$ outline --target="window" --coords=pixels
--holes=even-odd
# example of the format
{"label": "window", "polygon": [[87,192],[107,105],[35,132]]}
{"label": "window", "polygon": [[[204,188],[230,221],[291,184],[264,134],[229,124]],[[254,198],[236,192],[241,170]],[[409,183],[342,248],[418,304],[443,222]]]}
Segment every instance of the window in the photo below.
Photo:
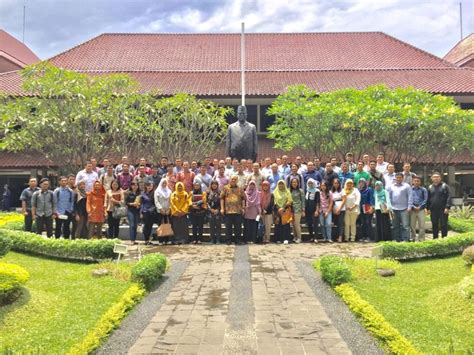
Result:
{"label": "window", "polygon": [[[255,105],[246,105],[247,111],[247,121],[253,124],[257,127],[257,106]],[[229,124],[236,122],[237,118],[237,110],[238,106],[230,106],[234,111],[234,113],[232,114],[227,115],[226,120]]]}
{"label": "window", "polygon": [[260,132],[263,133],[268,133],[268,129],[275,121],[275,116],[273,115],[269,115],[268,116],[267,111],[270,106],[271,105],[261,105],[260,108]]}

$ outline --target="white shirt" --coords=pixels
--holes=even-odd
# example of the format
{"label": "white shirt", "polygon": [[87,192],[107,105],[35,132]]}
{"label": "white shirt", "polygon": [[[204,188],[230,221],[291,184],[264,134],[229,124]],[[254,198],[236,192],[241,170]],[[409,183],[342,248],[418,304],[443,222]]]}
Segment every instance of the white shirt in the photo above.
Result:
{"label": "white shirt", "polygon": [[383,177],[384,177],[385,185],[385,189],[386,189],[393,184],[394,184],[395,180],[395,173],[389,174],[390,173],[385,173]]}
{"label": "white shirt", "polygon": [[389,164],[388,162],[384,162],[380,164],[378,162],[375,169],[383,174],[385,174],[387,170],[387,168]]}
{"label": "white shirt", "polygon": [[93,171],[89,172],[88,174],[85,169],[79,172],[76,176],[76,187],[80,181],[85,181],[85,191],[88,192],[92,191],[93,189],[94,182],[98,180],[99,178],[97,172]]}

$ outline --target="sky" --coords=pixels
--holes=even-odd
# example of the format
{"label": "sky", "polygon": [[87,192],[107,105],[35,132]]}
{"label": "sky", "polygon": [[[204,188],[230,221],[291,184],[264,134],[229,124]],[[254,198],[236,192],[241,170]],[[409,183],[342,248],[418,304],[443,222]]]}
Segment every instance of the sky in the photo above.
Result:
{"label": "sky", "polygon": [[162,32],[185,33],[191,32],[232,33],[240,32],[241,22],[245,22],[246,32],[337,32],[360,31],[382,31],[438,56],[443,57],[460,39],[460,29],[459,2],[463,7],[463,32],[465,36],[474,31],[474,0],[253,0],[93,0],[0,0],[0,27],[21,41],[23,37],[23,9],[26,5],[24,42],[43,60],[69,49],[102,33],[119,32],[154,33]]}

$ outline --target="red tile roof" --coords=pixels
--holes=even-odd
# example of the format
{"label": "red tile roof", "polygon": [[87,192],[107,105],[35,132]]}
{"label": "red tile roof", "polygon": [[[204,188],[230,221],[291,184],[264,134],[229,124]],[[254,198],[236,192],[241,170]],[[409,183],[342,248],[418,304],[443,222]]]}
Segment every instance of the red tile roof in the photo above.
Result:
{"label": "red tile roof", "polygon": [[26,66],[41,61],[26,45],[15,38],[0,28],[0,57],[3,57],[9,61],[22,68]]}
{"label": "red tile roof", "polygon": [[[462,66],[466,65],[469,61],[474,61],[474,33],[472,33],[463,39],[459,42],[445,55],[444,59],[448,61],[457,65]],[[470,66],[474,66],[471,62]]]}
{"label": "red tile roof", "polygon": [[[371,84],[384,83],[391,87],[401,87],[412,86],[432,92],[449,94],[474,93],[474,74],[472,70],[461,69],[435,56],[380,32],[365,32],[361,33],[286,33],[246,34],[247,86],[246,91],[249,96],[275,96],[283,92],[288,85],[304,83],[321,92],[348,87],[363,88]],[[240,34],[103,34],[50,59],[55,65],[82,72],[97,74],[117,72],[129,73],[137,79],[143,90],[156,90],[164,95],[170,95],[180,92],[187,92],[202,96],[240,96]],[[14,73],[7,73],[0,76],[0,89],[14,95],[22,95],[20,78]]]}
{"label": "red tile roof", "polygon": [[38,168],[53,167],[57,167],[57,164],[56,164],[42,154],[35,152],[27,152],[17,153],[5,151],[0,151],[0,168]]}

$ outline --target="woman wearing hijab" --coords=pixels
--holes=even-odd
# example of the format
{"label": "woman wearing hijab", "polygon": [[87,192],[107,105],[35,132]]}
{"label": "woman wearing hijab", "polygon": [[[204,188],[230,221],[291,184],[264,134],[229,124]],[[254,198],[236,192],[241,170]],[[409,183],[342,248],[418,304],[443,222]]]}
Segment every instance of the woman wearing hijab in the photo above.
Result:
{"label": "woman wearing hijab", "polygon": [[153,224],[155,223],[156,217],[156,209],[154,201],[154,191],[153,193],[154,186],[153,182],[150,181],[145,183],[145,189],[142,193],[140,199],[140,214],[142,218],[143,222],[143,234],[146,246],[151,244],[151,237]]}
{"label": "woman wearing hijab", "polygon": [[86,185],[84,180],[78,181],[77,187],[74,193],[74,205],[73,209],[75,217],[77,223],[76,227],[75,236],[77,238],[87,238],[88,234],[87,225],[87,209],[86,211],[87,194],[85,190]]}
{"label": "woman wearing hijab", "polygon": [[292,197],[293,202],[292,206],[293,210],[293,221],[292,225],[293,227],[294,241],[297,243],[301,243],[301,218],[305,216],[305,195],[303,191],[300,187],[300,181],[302,181],[295,177],[290,179],[290,190]]}
{"label": "woman wearing hijab", "polygon": [[129,188],[125,193],[125,201],[127,208],[127,216],[129,227],[129,235],[132,245],[136,245],[137,230],[138,224],[140,220],[140,210],[139,212],[140,204],[140,197],[141,193],[137,183],[138,182],[132,181]]}
{"label": "woman wearing hijab", "polygon": [[389,194],[384,188],[383,182],[379,181],[375,181],[375,190],[374,194],[375,198],[375,204],[376,226],[376,232],[375,241],[388,241],[392,240],[391,236],[390,219],[391,204]]}
{"label": "woman wearing hijab", "polygon": [[193,186],[190,199],[191,199],[190,216],[192,227],[192,244],[200,244],[202,238],[203,232],[203,228],[205,215],[207,211],[207,204],[201,188],[201,184],[197,181],[193,183]]}
{"label": "woman wearing hijab", "polygon": [[187,216],[191,203],[190,195],[185,191],[184,185],[182,182],[178,182],[175,187],[175,191],[171,194],[170,203],[171,212],[172,220],[172,227],[174,234],[174,242],[178,244],[188,243],[189,233]]}
{"label": "woman wearing hijab", "polygon": [[331,190],[332,192],[334,204],[333,209],[333,221],[335,228],[336,232],[337,240],[340,244],[343,240],[344,232],[344,224],[345,212],[346,208],[345,207],[346,197],[343,193],[343,190],[339,179],[333,179],[333,186]]}
{"label": "woman wearing hijab", "polygon": [[219,244],[221,241],[221,232],[222,216],[220,213],[220,194],[219,185],[216,180],[212,180],[208,191],[204,193],[210,215],[209,221],[210,229],[210,239],[213,244]]}
{"label": "woman wearing hijab", "polygon": [[356,224],[357,218],[359,214],[360,208],[359,209],[361,197],[359,191],[354,187],[354,183],[352,179],[347,179],[344,186],[343,195],[346,199],[345,208],[346,206],[346,211],[344,221],[344,234],[349,242],[354,242],[356,234]]}
{"label": "woman wearing hijab", "polygon": [[363,177],[359,181],[359,191],[361,196],[360,207],[360,216],[359,216],[362,228],[362,235],[360,239],[365,242],[368,242],[373,239],[372,232],[372,220],[374,211],[374,207],[375,203],[373,189],[368,185],[367,181]]}
{"label": "woman wearing hijab", "polygon": [[243,237],[244,243],[255,243],[257,234],[257,216],[261,214],[260,195],[258,191],[256,182],[254,180],[250,180],[246,189],[245,192],[246,197],[244,215],[244,226]]}
{"label": "woman wearing hijab", "polygon": [[102,237],[102,228],[104,221],[105,217],[107,213],[104,206],[105,198],[105,189],[99,181],[95,181],[93,185],[93,190],[87,193],[87,201],[86,206],[88,226],[89,238],[97,237],[100,238]]}
{"label": "woman wearing hijab", "polygon": [[274,199],[275,230],[275,238],[278,243],[284,242],[286,244],[288,243],[290,236],[290,223],[282,223],[284,220],[283,215],[291,210],[292,203],[293,203],[291,194],[285,184],[284,180],[278,180],[277,187],[273,193]]}
{"label": "woman wearing hijab", "polygon": [[262,183],[262,189],[260,192],[261,216],[263,220],[265,231],[263,238],[263,244],[266,244],[270,242],[271,226],[272,226],[273,214],[274,199],[273,195],[270,190],[270,184],[267,180]]}
{"label": "woman wearing hijab", "polygon": [[319,186],[319,182],[312,178],[309,178],[306,185],[305,204],[305,214],[306,222],[310,236],[310,240],[316,243],[317,241],[315,228],[317,227],[317,220],[315,220],[315,216],[317,208],[320,202],[320,192],[318,188]]}
{"label": "woman wearing hijab", "polygon": [[[165,223],[170,223],[170,216],[171,212],[170,207],[170,200],[172,192],[168,186],[168,182],[166,178],[162,178],[160,182],[157,189],[155,189],[154,195],[154,199],[157,215],[157,219],[158,225]],[[168,243],[172,242],[168,239]],[[169,239],[169,237],[164,237]]]}

